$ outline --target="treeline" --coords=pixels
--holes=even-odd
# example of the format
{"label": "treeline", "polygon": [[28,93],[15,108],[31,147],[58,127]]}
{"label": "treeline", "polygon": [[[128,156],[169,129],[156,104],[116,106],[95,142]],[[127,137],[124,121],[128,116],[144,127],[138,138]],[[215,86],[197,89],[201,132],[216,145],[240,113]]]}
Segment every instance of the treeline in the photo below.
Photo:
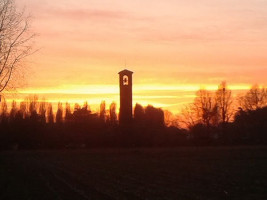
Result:
{"label": "treeline", "polygon": [[267,144],[267,89],[264,87],[259,87],[258,85],[254,85],[244,94],[240,95],[240,94],[234,97],[231,90],[227,86],[226,82],[222,82],[216,91],[214,92],[203,89],[197,91],[194,102],[188,105],[184,108],[180,117],[180,122],[184,124],[188,129],[188,135],[191,139],[200,144],[214,143],[227,144]]}
{"label": "treeline", "polygon": [[217,91],[210,91],[203,89],[197,91],[194,102],[186,106],[178,117],[174,116],[168,111],[164,111],[160,108],[156,108],[150,105],[146,107],[136,104],[134,110],[134,114],[132,123],[127,125],[119,125],[118,118],[116,111],[116,104],[112,103],[107,109],[106,103],[102,102],[98,113],[92,112],[87,102],[82,106],[75,104],[73,111],[67,102],[64,107],[62,103],[58,103],[57,110],[54,112],[52,104],[44,101],[39,101],[36,96],[27,99],[19,105],[14,101],[12,104],[10,111],[8,111],[6,102],[2,102],[1,106],[0,123],[0,149],[26,149],[79,148],[102,147],[134,147],[143,146],[152,147],[169,146],[192,145],[223,145],[256,144],[267,144],[267,89],[256,85],[252,86],[245,94],[237,96],[233,96],[232,91],[228,88],[226,83],[222,82],[219,86]]}
{"label": "treeline", "polygon": [[42,149],[65,148],[79,148],[102,147],[127,147],[150,146],[165,146],[181,144],[186,139],[186,135],[185,131],[178,128],[168,127],[164,125],[164,113],[161,109],[148,106],[144,108],[138,104],[135,106],[134,117],[132,123],[128,125],[119,125],[118,116],[116,112],[116,104],[112,103],[107,110],[105,101],[101,103],[99,113],[95,113],[91,111],[89,105],[86,103],[82,106],[76,103],[72,112],[70,104],[66,103],[64,110],[62,103],[58,103],[57,112],[53,112],[52,103],[40,102],[36,96],[27,99],[18,106],[15,101],[12,104],[10,112],[8,112],[6,103],[2,101],[2,111],[0,117],[0,145],[1,149]]}

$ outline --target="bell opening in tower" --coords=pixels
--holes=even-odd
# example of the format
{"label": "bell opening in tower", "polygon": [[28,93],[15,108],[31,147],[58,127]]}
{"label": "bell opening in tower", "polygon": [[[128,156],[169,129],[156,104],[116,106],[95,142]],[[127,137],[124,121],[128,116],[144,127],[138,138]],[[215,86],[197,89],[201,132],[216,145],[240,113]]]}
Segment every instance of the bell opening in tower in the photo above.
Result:
{"label": "bell opening in tower", "polygon": [[120,72],[119,73],[120,94],[120,104],[119,123],[122,125],[126,125],[131,123],[132,119],[132,76],[133,72],[126,69]]}

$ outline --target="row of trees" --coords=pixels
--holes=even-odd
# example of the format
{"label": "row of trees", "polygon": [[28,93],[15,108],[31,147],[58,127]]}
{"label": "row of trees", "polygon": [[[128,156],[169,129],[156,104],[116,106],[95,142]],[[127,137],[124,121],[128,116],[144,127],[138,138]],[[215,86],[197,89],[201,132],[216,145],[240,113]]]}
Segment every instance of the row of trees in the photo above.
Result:
{"label": "row of trees", "polygon": [[[91,108],[86,101],[83,106],[76,104],[74,106],[74,110],[72,113],[71,105],[68,103],[65,104],[65,108],[64,110],[63,105],[60,101],[57,106],[57,110],[54,114],[52,103],[49,103],[44,100],[38,100],[38,96],[34,95],[36,96],[31,96],[27,98],[22,102],[18,105],[16,101],[12,102],[10,111],[8,111],[8,107],[4,98],[1,104],[1,112],[0,119],[2,123],[4,122],[17,120],[20,119],[35,119],[38,121],[45,123],[62,123],[65,121],[69,121],[91,115],[92,113]],[[100,110],[99,117],[101,120],[106,121],[106,120],[116,122],[117,120],[116,103],[112,102],[108,110],[106,110],[106,103],[103,101],[100,106]]]}
{"label": "row of trees", "polygon": [[[2,104],[0,118],[0,148],[7,148],[13,145],[23,148],[38,148],[78,146],[137,146],[156,146],[196,144],[230,144],[235,143],[242,144],[248,141],[252,143],[266,143],[267,122],[267,89],[254,85],[246,94],[235,97],[224,81],[215,93],[201,88],[197,93],[194,102],[184,108],[181,116],[175,117],[168,111],[148,106],[144,108],[140,104],[135,105],[133,122],[127,127],[118,126],[118,116],[116,112],[116,104],[112,103],[107,110],[105,102],[100,103],[100,113],[93,113],[86,102],[82,107],[76,104],[73,112],[67,102],[64,110],[62,103],[58,103],[57,112],[53,112],[52,104],[43,101],[39,102],[37,96],[29,98],[18,106],[14,100],[9,112],[5,100]],[[17,11],[14,0],[0,0],[0,93],[8,88],[12,87],[12,79],[17,81],[23,66],[24,58],[33,53],[32,49],[34,34],[31,33],[29,19],[23,11]],[[187,130],[180,128],[186,126]]]}
{"label": "row of trees", "polygon": [[[19,105],[14,101],[9,111],[5,100],[1,103],[0,126],[0,147],[7,148],[13,144],[17,144],[22,148],[49,148],[81,146],[160,146],[187,145],[204,145],[227,144],[262,143],[267,142],[267,90],[254,85],[247,93],[234,97],[231,91],[227,86],[226,83],[222,83],[215,92],[204,90],[199,90],[193,103],[186,107],[183,111],[181,116],[175,117],[170,112],[151,106],[144,107],[139,104],[135,105],[133,121],[129,126],[119,126],[116,104],[112,103],[108,109],[104,100],[100,105],[99,113],[92,112],[87,102],[82,106],[75,104],[73,111],[67,102],[64,109],[62,103],[58,103],[57,111],[53,112],[52,104],[44,101],[39,101],[37,96],[30,97]],[[185,124],[187,129],[182,128]]]}
{"label": "row of trees", "polygon": [[[108,110],[105,101],[101,101],[99,113],[93,113],[90,108],[90,107],[86,101],[83,106],[76,103],[72,112],[71,105],[68,103],[65,104],[65,109],[63,108],[63,104],[59,101],[56,112],[53,111],[53,107],[51,103],[46,102],[45,99],[41,100],[40,101],[36,95],[35,96],[26,97],[25,101],[19,103],[19,106],[16,101],[12,101],[10,111],[8,110],[8,106],[4,98],[1,103],[0,122],[5,123],[21,119],[34,119],[43,123],[47,123],[51,124],[55,123],[59,124],[72,121],[79,120],[84,120],[89,116],[93,116],[98,117],[100,121],[104,122],[108,122],[114,124],[118,124],[117,106],[115,102],[110,103]],[[149,104],[146,108],[139,104],[136,104],[134,111],[134,121],[139,124],[146,123],[152,124],[154,123],[159,125],[164,126],[164,113],[162,109],[158,108],[155,108]]]}
{"label": "row of trees", "polygon": [[[9,148],[14,145],[23,148],[71,148],[84,146],[88,147],[111,146],[142,146],[167,145],[169,140],[166,136],[178,131],[180,129],[171,129],[164,126],[164,112],[160,109],[151,106],[143,107],[137,103],[135,108],[135,112],[133,121],[131,125],[123,127],[119,126],[115,103],[112,103],[107,110],[104,100],[100,105],[100,109],[99,113],[93,113],[86,102],[82,107],[76,103],[72,112],[70,104],[66,103],[64,110],[62,103],[58,103],[57,111],[54,114],[52,104],[44,101],[38,101],[38,97],[34,96],[20,103],[19,107],[14,100],[8,113],[6,102],[2,102],[0,118],[0,148]],[[175,138],[180,136],[178,133]]]}
{"label": "row of trees", "polygon": [[219,86],[217,91],[214,92],[203,89],[197,91],[196,96],[193,103],[186,106],[182,111],[181,122],[185,124],[189,128],[197,124],[203,124],[207,127],[213,126],[217,126],[219,124],[224,124],[228,123],[233,120],[240,110],[245,111],[250,111],[259,109],[267,106],[267,89],[263,87],[261,88],[257,85],[253,85],[245,94],[234,97],[231,90],[227,86],[226,82],[222,82]]}
{"label": "row of trees", "polygon": [[265,125],[267,120],[267,89],[264,87],[260,87],[257,85],[253,85],[245,94],[233,96],[232,91],[227,86],[226,82],[222,82],[216,91],[214,92],[203,89],[197,91],[196,96],[193,103],[190,104],[184,108],[180,117],[179,118],[180,124],[187,126],[189,136],[195,140],[201,141],[202,139],[205,143],[209,140],[218,140],[222,143],[265,143],[267,139],[267,126]]}
{"label": "row of trees", "polygon": [[[255,110],[267,106],[267,89],[254,85],[248,92],[243,95],[240,95],[235,98],[233,97],[232,92],[227,86],[226,82],[222,82],[219,86],[217,91],[213,92],[203,89],[196,92],[196,97],[193,102],[186,106],[182,111],[181,115],[177,118],[173,117],[169,111],[164,112],[160,109],[154,109],[153,106],[148,106],[144,109],[140,104],[136,104],[134,111],[134,117],[135,121],[140,123],[150,116],[150,120],[157,124],[165,124],[169,126],[177,126],[184,127],[185,124],[187,128],[189,128],[197,124],[203,124],[208,127],[228,123],[234,120],[235,116],[240,110],[244,111]],[[37,116],[44,122],[53,123],[55,122],[60,123],[91,114],[92,112],[87,102],[86,101],[82,107],[78,104],[74,104],[74,111],[72,112],[70,104],[66,102],[65,109],[63,109],[63,103],[58,103],[57,111],[54,114],[53,108],[51,103],[48,103],[44,100],[39,100],[37,95],[29,97],[18,105],[14,100],[12,103],[10,113],[8,113],[8,107],[6,102],[2,100],[1,107],[1,119],[9,117],[11,121],[17,117],[26,118]],[[103,121],[110,121],[117,124],[118,116],[116,112],[116,103],[112,102],[108,109],[104,100],[100,105],[99,118]],[[158,112],[153,114],[150,112]]]}
{"label": "row of trees", "polygon": [[[164,121],[167,126],[180,126],[189,128],[197,124],[202,124],[208,127],[231,122],[240,111],[250,111],[259,109],[267,106],[267,89],[263,87],[261,88],[257,85],[252,86],[244,95],[240,95],[234,98],[231,91],[227,86],[226,82],[222,82],[219,86],[217,91],[214,92],[203,89],[196,92],[196,97],[193,102],[184,107],[180,116],[174,118],[170,112],[166,111],[163,113],[162,109],[156,109],[149,105],[145,109],[140,104],[136,104],[134,111],[134,117],[135,121],[140,123],[150,116],[149,120],[155,123],[164,125]],[[27,98],[19,105],[14,101],[12,102],[10,111],[8,114],[8,106],[4,99],[1,104],[1,120],[8,118],[12,120],[19,117],[23,119],[36,116],[42,121],[50,123],[55,123],[53,122],[61,123],[64,121],[72,120],[75,118],[85,116],[92,113],[91,109],[86,101],[82,107],[78,104],[74,104],[74,110],[72,113],[70,104],[66,102],[65,109],[63,109],[63,104],[59,102],[58,105],[57,110],[54,114],[52,104],[43,100],[39,101],[38,96],[32,96]],[[112,102],[107,110],[105,100],[100,105],[99,118],[103,121],[112,121],[112,123],[117,123],[118,117],[116,110],[116,103]],[[151,112],[158,112],[152,114]]]}

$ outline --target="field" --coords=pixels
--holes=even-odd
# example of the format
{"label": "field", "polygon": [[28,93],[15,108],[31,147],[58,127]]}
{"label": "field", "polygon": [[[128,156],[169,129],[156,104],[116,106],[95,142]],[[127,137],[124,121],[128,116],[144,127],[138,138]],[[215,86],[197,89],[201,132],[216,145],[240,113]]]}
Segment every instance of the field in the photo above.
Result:
{"label": "field", "polygon": [[102,149],[47,151],[16,151],[0,152],[0,199],[95,199],[149,199],[153,200],[162,199],[255,199],[267,199],[267,147],[186,147],[170,149]]}

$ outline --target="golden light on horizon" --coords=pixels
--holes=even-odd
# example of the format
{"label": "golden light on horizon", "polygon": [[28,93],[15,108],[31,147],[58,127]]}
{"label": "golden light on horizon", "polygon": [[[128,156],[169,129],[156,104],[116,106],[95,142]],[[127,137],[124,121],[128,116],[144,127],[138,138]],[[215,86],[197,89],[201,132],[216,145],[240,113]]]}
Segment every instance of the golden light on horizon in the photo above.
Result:
{"label": "golden light on horizon", "polygon": [[[26,94],[44,94],[48,93],[53,94],[108,94],[117,94],[119,93],[119,89],[118,85],[62,85],[64,86],[59,86],[56,88],[32,88],[21,89],[19,93]],[[200,89],[214,90],[218,90],[218,85],[213,84],[207,85],[173,85],[161,84],[147,85],[140,85],[136,84],[138,85],[133,85],[133,88],[134,92],[138,93],[142,92],[145,93],[149,91],[188,91],[195,92]],[[248,90],[251,86],[252,85],[245,84],[243,85],[228,85],[229,89],[234,90]]]}
{"label": "golden light on horizon", "polygon": [[27,77],[27,85],[23,88],[17,88],[17,94],[5,93],[9,102],[14,99],[22,100],[28,95],[36,94],[52,102],[75,102],[80,103],[87,101],[96,107],[103,100],[110,102],[114,101],[118,103],[119,97],[118,77],[117,73],[125,66],[135,72],[133,78],[133,100],[144,105],[150,104],[177,112],[182,105],[190,102],[194,99],[196,91],[202,88],[209,90],[216,90],[222,81],[226,81],[235,93],[249,89],[253,83],[267,85],[266,77],[267,69],[267,27],[265,21],[267,16],[265,3],[261,1],[241,3],[237,1],[226,2],[215,0],[205,0],[201,2],[193,2],[198,6],[192,6],[192,1],[141,1],[115,0],[112,4],[105,0],[101,1],[71,0],[67,1],[59,0],[55,2],[49,1],[42,3],[35,0],[20,0],[16,2],[19,8],[25,8],[33,17],[31,30],[38,34],[35,48],[40,50],[29,58],[25,64],[29,70]]}
{"label": "golden light on horizon", "polygon": [[[118,111],[119,103],[119,86],[114,84],[115,85],[69,85],[58,86],[57,88],[26,88],[22,89],[17,93],[6,93],[8,103],[15,99],[18,103],[24,101],[26,97],[33,95],[37,95],[40,102],[44,100],[53,104],[56,106],[58,102],[65,103],[70,103],[73,108],[76,103],[83,105],[86,101],[91,106],[92,110],[97,111],[99,110],[99,106],[102,101],[105,101],[108,107],[112,102],[116,102]],[[197,90],[205,88],[205,89],[214,91],[218,89],[218,85],[212,84],[204,86],[190,85],[177,85],[157,84],[153,85],[151,84],[143,85],[137,84],[133,86],[133,106],[138,103],[144,106],[151,105],[162,108],[166,110],[169,110],[174,113],[179,113],[184,105],[193,101]],[[252,86],[248,85],[229,85],[229,89],[233,90],[234,93],[239,93],[247,90]]]}

